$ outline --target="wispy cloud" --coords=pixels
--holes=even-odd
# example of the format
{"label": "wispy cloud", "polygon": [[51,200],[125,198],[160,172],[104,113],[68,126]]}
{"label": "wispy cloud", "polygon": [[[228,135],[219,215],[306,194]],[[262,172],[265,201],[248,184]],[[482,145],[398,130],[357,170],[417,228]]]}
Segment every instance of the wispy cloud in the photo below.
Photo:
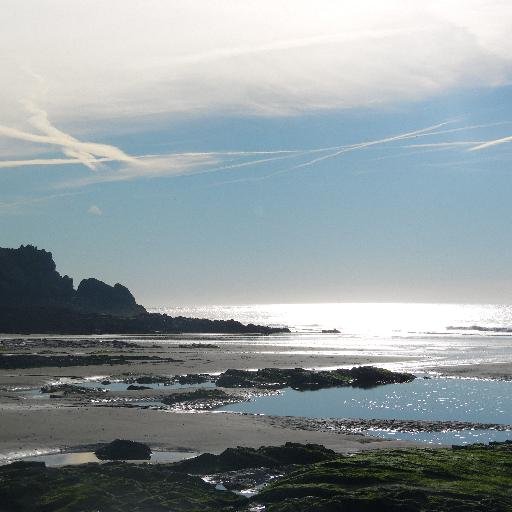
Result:
{"label": "wispy cloud", "polygon": [[[43,166],[68,165],[85,164],[84,162],[75,158],[66,159],[52,158],[39,158],[41,159],[19,160],[10,160],[0,161],[0,168],[13,168],[29,166]],[[94,158],[87,162],[91,165],[96,165],[100,162],[104,162],[115,161],[111,158]]]}
{"label": "wispy cloud", "polygon": [[[308,0],[234,2],[227,0],[204,2],[153,0],[149,9],[136,0],[122,0],[75,2],[70,10],[51,0],[5,0],[9,14],[0,20],[0,45],[6,58],[2,60],[2,92],[0,107],[2,120],[18,116],[16,99],[27,91],[26,74],[20,71],[20,63],[32,65],[47,79],[49,95],[47,109],[57,121],[127,118],[140,114],[224,111],[263,114],[294,114],[311,110],[370,106],[426,98],[460,87],[493,87],[511,80],[512,44],[510,36],[511,4],[502,0],[432,0],[428,2],[361,0],[357,2],[317,1],[314,7]],[[46,30],[30,30],[37,25]]]}
{"label": "wispy cloud", "polygon": [[59,147],[63,154],[70,159],[37,159],[0,162],[0,167],[17,167],[25,165],[59,165],[75,163],[83,165],[94,171],[102,161],[109,161],[134,162],[133,158],[115,146],[90,142],[83,142],[55,127],[50,121],[46,111],[36,105],[33,98],[20,101],[28,115],[28,123],[41,133],[32,133],[8,126],[0,125],[0,136]]}
{"label": "wispy cloud", "polygon": [[[58,189],[78,188],[101,183],[118,182],[163,177],[171,177],[239,170],[287,160],[303,160],[290,166],[259,177],[243,178],[230,181],[250,181],[263,179],[317,165],[327,160],[339,157],[345,154],[418,138],[443,135],[493,126],[499,123],[460,126],[451,128],[444,128],[460,121],[454,120],[444,121],[424,128],[351,144],[307,149],[282,149],[251,151],[236,151],[192,152],[161,154],[129,155],[117,147],[98,143],[83,142],[55,127],[48,119],[46,112],[40,108],[32,100],[23,102],[30,115],[29,123],[44,134],[32,133],[0,125],[0,136],[2,135],[28,141],[59,146],[64,154],[71,158],[43,158],[0,161],[0,168],[14,168],[24,166],[55,165],[84,165],[95,172],[86,176],[65,180],[54,187]],[[477,141],[440,141],[429,143],[409,144],[405,146],[412,149],[423,150],[445,149],[472,146],[471,150],[481,149],[507,141],[512,140],[512,136],[487,142]],[[114,165],[102,165],[109,163]]]}

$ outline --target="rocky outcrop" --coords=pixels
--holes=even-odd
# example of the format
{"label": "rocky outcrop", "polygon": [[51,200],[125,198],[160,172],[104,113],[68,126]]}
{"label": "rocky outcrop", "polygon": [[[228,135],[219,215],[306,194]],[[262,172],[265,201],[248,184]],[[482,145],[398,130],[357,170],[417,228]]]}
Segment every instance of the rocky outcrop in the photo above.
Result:
{"label": "rocky outcrop", "polygon": [[176,317],[153,313],[147,313],[132,317],[124,317],[94,313],[87,313],[61,307],[24,307],[0,306],[1,310],[0,321],[0,333],[9,333],[28,334],[35,333],[58,334],[130,334],[197,333],[250,334],[261,334],[265,335],[290,331],[286,328],[274,328],[252,324],[246,325],[233,320],[216,320]]}
{"label": "rocky outcrop", "polygon": [[118,283],[112,286],[93,278],[83,280],[75,292],[73,285],[73,280],[67,276],[61,276],[57,270],[51,253],[31,245],[22,246],[17,249],[0,248],[0,306],[19,307],[24,309],[37,307],[54,308],[61,308],[89,313],[106,314],[125,317],[133,316],[147,312],[144,308],[136,303],[134,297],[127,288]]}
{"label": "rocky outcrop", "polygon": [[317,371],[298,368],[291,369],[271,368],[266,368],[255,371],[246,370],[228,369],[219,376],[216,382],[217,386],[229,388],[252,388],[279,389],[290,387],[297,390],[311,390],[324,388],[349,386],[366,388],[384,384],[409,382],[415,379],[414,374],[394,372],[385,369],[368,366],[362,366],[349,369],[339,369],[328,371]]}
{"label": "rocky outcrop", "polygon": [[245,400],[241,396],[230,394],[218,389],[201,388],[190,392],[178,392],[169,394],[161,399],[163,403],[172,407],[176,410],[202,411],[215,409],[228,404],[239,402]]}
{"label": "rocky outcrop", "polygon": [[147,312],[143,307],[137,304],[134,297],[126,287],[118,283],[113,286],[107,284],[94,278],[89,278],[81,281],[76,291],[74,298],[73,306],[82,311],[119,316],[124,316],[128,317]]}
{"label": "rocky outcrop", "polygon": [[143,306],[137,304],[131,292],[119,283],[111,286],[93,278],[83,280],[75,292],[72,279],[57,272],[51,253],[27,244],[17,249],[0,249],[0,333],[92,334],[203,333],[246,334],[270,334],[290,331],[286,328],[273,328],[251,324],[245,325],[233,320],[213,320],[170,316],[156,313],[147,313]]}
{"label": "rocky outcrop", "polygon": [[70,304],[74,296],[73,280],[67,276],[61,276],[57,271],[51,253],[44,250],[40,250],[31,245],[21,246],[17,249],[0,248],[0,305],[20,306],[47,305],[61,305]]}
{"label": "rocky outcrop", "polygon": [[146,444],[134,441],[117,439],[112,442],[99,448],[95,452],[96,457],[101,460],[149,460],[151,457],[151,449]]}
{"label": "rocky outcrop", "polygon": [[264,446],[257,449],[246,447],[229,448],[218,455],[206,453],[194,458],[185,460],[174,464],[175,470],[193,474],[206,474],[260,467],[273,468],[285,466],[310,464],[330,460],[338,456],[334,451],[317,444],[303,444],[288,442],[282,446]]}

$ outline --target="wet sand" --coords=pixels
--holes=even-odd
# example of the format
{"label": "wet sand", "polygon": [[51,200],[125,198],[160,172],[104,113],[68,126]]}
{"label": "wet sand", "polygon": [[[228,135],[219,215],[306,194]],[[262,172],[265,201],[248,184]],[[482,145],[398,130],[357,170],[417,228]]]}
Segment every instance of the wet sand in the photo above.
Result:
{"label": "wet sand", "polygon": [[167,450],[181,450],[218,453],[229,447],[240,446],[258,447],[264,445],[279,445],[289,441],[305,443],[317,443],[340,452],[351,452],[363,449],[396,446],[405,446],[410,443],[387,441],[361,436],[294,428],[285,424],[275,424],[272,418],[222,413],[181,414],[155,410],[80,407],[70,408],[15,410],[2,410],[2,439],[0,443],[0,458],[5,458],[42,449],[53,450],[75,449],[81,446],[111,441],[118,437],[147,443],[153,448]]}
{"label": "wet sand", "polygon": [[498,379],[501,380],[512,380],[512,362],[501,362],[497,363],[484,363],[467,365],[451,366],[441,366],[434,368],[437,371],[442,375],[470,378]]}

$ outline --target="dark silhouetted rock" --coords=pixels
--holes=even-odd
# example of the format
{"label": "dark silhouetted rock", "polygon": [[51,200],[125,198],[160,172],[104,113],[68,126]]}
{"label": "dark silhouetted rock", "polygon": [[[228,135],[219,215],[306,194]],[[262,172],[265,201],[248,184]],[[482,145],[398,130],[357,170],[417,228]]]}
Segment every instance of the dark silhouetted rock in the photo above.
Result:
{"label": "dark silhouetted rock", "polygon": [[101,460],[149,460],[151,456],[151,449],[145,444],[133,441],[116,439],[112,442],[102,447],[95,451],[96,457]]}
{"label": "dark silhouetted rock", "polygon": [[37,333],[60,334],[99,334],[116,333],[123,334],[180,333],[271,334],[290,331],[286,328],[273,328],[251,324],[245,325],[234,320],[213,320],[170,316],[156,313],[147,313],[143,306],[138,305],[129,290],[119,283],[111,286],[93,278],[83,280],[75,292],[72,279],[57,272],[51,253],[27,244],[17,249],[0,248],[0,332],[26,334]]}
{"label": "dark silhouetted rock", "polygon": [[0,248],[0,305],[19,306],[53,305],[57,306],[71,303],[75,292],[73,288],[73,280],[67,276],[61,276],[57,271],[51,253],[44,250],[40,250],[31,245],[22,246],[17,249]]}
{"label": "dark silhouetted rock", "polygon": [[119,316],[133,316],[147,312],[144,308],[136,303],[135,298],[127,288],[117,282],[113,287],[107,284],[94,278],[89,278],[81,281],[76,292],[74,302],[74,306],[82,311],[96,313],[109,314]]}

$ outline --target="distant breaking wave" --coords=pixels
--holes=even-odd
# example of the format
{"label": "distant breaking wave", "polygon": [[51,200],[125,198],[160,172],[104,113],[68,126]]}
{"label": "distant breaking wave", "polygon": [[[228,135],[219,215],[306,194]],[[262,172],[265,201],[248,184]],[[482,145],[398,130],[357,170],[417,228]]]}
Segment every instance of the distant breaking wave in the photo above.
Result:
{"label": "distant breaking wave", "polygon": [[470,326],[449,326],[445,329],[450,330],[476,331],[487,332],[510,333],[512,333],[512,327],[488,327],[476,325]]}

